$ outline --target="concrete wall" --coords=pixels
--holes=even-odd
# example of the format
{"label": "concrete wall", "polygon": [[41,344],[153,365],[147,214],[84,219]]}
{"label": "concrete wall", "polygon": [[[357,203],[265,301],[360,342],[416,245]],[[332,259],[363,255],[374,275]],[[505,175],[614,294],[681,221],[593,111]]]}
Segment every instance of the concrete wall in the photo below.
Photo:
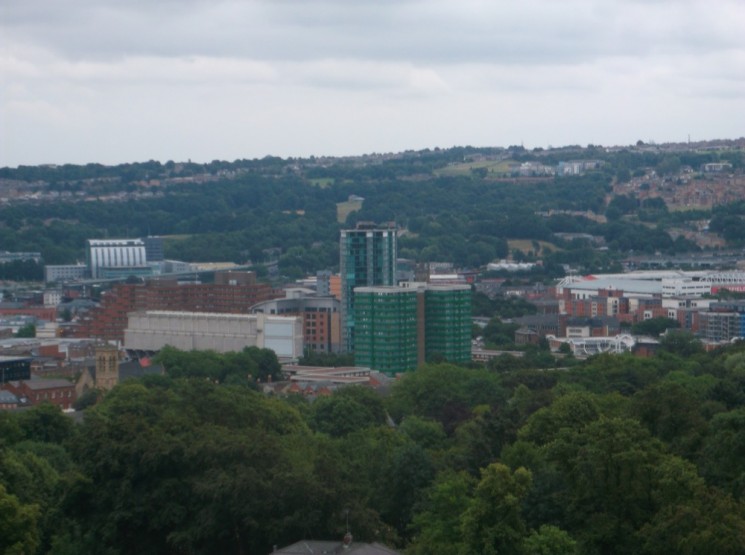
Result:
{"label": "concrete wall", "polygon": [[303,351],[302,323],[300,318],[261,315],[158,311],[147,311],[129,314],[128,323],[124,338],[124,348],[136,350],[157,351],[168,345],[183,350],[213,350],[219,352],[239,351],[246,347],[271,348],[280,358],[295,358],[301,356]]}

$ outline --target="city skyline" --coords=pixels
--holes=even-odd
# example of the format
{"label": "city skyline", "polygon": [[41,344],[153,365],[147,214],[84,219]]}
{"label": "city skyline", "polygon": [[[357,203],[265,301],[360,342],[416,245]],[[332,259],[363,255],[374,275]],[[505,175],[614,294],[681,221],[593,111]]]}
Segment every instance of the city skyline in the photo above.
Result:
{"label": "city skyline", "polygon": [[440,147],[524,144],[527,148],[579,144],[625,145],[641,140],[657,142],[738,138],[745,127],[745,76],[736,69],[745,65],[745,6],[735,0],[634,2],[577,0],[560,4],[539,0],[517,4],[502,2],[309,2],[170,1],[121,3],[105,0],[74,0],[63,4],[42,0],[4,5],[0,28],[5,40],[0,52],[0,79],[5,93],[0,98],[0,166],[95,162],[109,164],[153,159],[202,162],[273,156],[348,155]]}

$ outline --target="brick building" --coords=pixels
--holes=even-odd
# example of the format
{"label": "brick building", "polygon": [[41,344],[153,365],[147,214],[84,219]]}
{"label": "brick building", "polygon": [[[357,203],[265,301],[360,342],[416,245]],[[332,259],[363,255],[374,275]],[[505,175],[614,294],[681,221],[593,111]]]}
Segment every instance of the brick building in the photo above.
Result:
{"label": "brick building", "polygon": [[13,381],[5,384],[5,389],[15,395],[21,403],[35,406],[46,402],[58,406],[62,409],[71,409],[76,399],[75,385],[71,381],[56,379],[32,379],[30,380]]}
{"label": "brick building", "polygon": [[151,310],[158,310],[215,313],[230,313],[247,314],[252,306],[260,302],[282,296],[281,292],[275,291],[270,285],[257,282],[254,272],[227,272],[216,274],[216,282],[212,284],[179,284],[175,281],[165,280],[150,281],[145,284],[118,284],[102,295],[101,304],[82,318],[79,326],[75,333],[75,337],[87,337],[99,339],[123,341],[128,313]]}

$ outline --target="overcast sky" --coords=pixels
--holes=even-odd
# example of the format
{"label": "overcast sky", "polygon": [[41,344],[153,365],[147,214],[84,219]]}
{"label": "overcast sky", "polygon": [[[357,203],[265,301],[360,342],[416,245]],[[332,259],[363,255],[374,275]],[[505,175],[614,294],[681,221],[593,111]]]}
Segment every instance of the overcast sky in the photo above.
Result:
{"label": "overcast sky", "polygon": [[149,0],[0,0],[0,167],[27,164],[188,160],[202,162],[276,156],[343,155],[465,145],[546,147],[570,144],[626,145],[640,139],[661,142],[738,137],[745,135],[745,0]]}

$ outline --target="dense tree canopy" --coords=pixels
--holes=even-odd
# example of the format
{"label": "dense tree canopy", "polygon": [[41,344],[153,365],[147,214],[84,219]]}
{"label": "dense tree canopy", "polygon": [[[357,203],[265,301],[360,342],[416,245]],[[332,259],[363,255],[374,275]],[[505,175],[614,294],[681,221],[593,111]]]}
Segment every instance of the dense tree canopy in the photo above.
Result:
{"label": "dense tree canopy", "polygon": [[268,553],[274,544],[288,544],[303,538],[342,538],[348,520],[356,539],[388,543],[413,554],[517,553],[532,554],[740,553],[745,540],[745,475],[741,461],[745,453],[745,347],[738,343],[716,352],[679,356],[689,347],[667,350],[650,359],[601,355],[562,370],[529,370],[504,362],[499,371],[428,364],[396,381],[387,397],[354,385],[311,401],[300,397],[272,398],[255,391],[245,379],[247,368],[258,377],[262,367],[273,373],[274,361],[257,349],[231,355],[165,350],[161,358],[168,375],[124,382],[97,400],[78,425],[52,405],[0,416],[0,540],[7,553]]}

